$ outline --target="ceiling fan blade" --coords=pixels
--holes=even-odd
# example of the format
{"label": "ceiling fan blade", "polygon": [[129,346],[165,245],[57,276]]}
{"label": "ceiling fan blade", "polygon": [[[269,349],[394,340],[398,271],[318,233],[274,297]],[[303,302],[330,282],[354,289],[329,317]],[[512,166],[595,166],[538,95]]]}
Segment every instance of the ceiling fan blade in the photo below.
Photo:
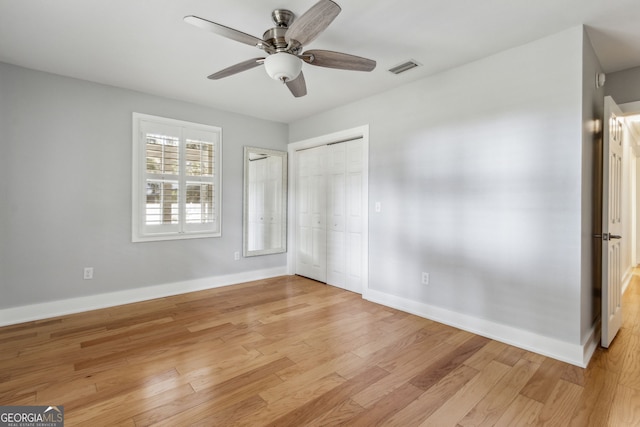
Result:
{"label": "ceiling fan blade", "polygon": [[295,97],[301,97],[306,95],[307,93],[306,83],[302,71],[296,79],[285,83],[291,92]]}
{"label": "ceiling fan blade", "polygon": [[226,68],[222,70],[208,76],[208,79],[216,80],[236,74],[240,72],[245,71],[258,66],[262,64],[265,58],[253,58]]}
{"label": "ceiling fan blade", "polygon": [[209,31],[227,38],[246,44],[253,46],[258,46],[266,44],[263,40],[253,36],[234,29],[193,15],[184,16],[184,21],[188,23],[204,30]]}
{"label": "ceiling fan blade", "polygon": [[310,50],[303,53],[300,57],[309,64],[323,67],[340,69],[358,71],[372,71],[376,66],[376,61],[369,59],[348,54],[325,50]]}
{"label": "ceiling fan blade", "polygon": [[341,9],[337,4],[330,0],[321,0],[291,24],[285,35],[285,39],[289,44],[291,40],[297,40],[301,45],[306,45],[315,39],[321,32],[325,30],[336,17],[340,13]]}

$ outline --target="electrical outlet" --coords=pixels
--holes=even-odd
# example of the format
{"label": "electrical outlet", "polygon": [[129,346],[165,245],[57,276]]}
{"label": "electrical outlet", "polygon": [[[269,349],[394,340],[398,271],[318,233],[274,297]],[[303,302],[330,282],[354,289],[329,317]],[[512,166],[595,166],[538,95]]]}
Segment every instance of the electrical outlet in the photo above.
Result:
{"label": "electrical outlet", "polygon": [[234,253],[234,260],[237,261],[240,259],[240,253],[241,252],[237,251],[235,252]]}
{"label": "electrical outlet", "polygon": [[429,283],[429,273],[425,272],[422,272],[421,281],[423,285],[428,285]]}
{"label": "electrical outlet", "polygon": [[84,280],[89,280],[93,279],[93,267],[85,267],[84,270],[84,274],[83,276]]}

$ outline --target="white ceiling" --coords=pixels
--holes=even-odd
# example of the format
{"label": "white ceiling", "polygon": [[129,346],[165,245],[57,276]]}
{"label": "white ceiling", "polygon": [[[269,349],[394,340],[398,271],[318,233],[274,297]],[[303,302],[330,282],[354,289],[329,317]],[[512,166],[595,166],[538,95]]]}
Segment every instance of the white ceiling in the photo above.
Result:
{"label": "white ceiling", "polygon": [[[580,24],[585,24],[597,54],[606,72],[612,72],[640,65],[640,0],[397,0],[393,1],[337,0],[343,11],[323,34],[305,48],[334,50],[374,59],[379,66],[370,73],[337,70],[303,65],[309,95],[295,99],[286,87],[268,77],[261,67],[217,81],[207,80],[207,75],[244,60],[263,55],[260,50],[199,29],[184,22],[182,17],[193,14],[259,37],[271,26],[271,10],[278,8],[291,9],[298,17],[314,4],[315,0],[0,0],[0,61],[35,69],[182,100],[280,122],[290,122],[445,70]],[[387,69],[412,58],[424,66],[398,76],[391,74]]]}

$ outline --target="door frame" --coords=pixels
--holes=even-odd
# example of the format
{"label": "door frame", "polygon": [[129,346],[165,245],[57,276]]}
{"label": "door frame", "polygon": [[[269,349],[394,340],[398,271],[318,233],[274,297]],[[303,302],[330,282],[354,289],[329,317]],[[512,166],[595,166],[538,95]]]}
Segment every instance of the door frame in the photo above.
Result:
{"label": "door frame", "polygon": [[288,185],[287,246],[287,273],[291,275],[295,274],[295,257],[297,250],[296,244],[297,222],[296,212],[297,166],[297,161],[296,151],[353,140],[362,138],[363,142],[362,198],[363,228],[362,260],[362,294],[363,298],[368,292],[368,246],[369,235],[368,231],[369,205],[368,195],[369,143],[369,124],[287,144],[288,145]]}

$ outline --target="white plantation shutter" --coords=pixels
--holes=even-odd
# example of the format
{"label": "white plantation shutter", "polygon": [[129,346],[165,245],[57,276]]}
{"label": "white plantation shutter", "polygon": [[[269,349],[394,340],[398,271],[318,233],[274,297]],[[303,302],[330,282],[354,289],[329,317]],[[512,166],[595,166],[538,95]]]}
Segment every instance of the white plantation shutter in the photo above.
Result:
{"label": "white plantation shutter", "polygon": [[134,127],[133,144],[133,241],[141,241],[220,236],[220,201],[221,129],[216,127],[134,113],[133,118]]}
{"label": "white plantation shutter", "polygon": [[217,188],[214,184],[214,179],[217,173],[215,141],[211,134],[198,130],[190,129],[185,131],[185,177],[186,181],[185,218],[185,230],[192,231],[205,229],[218,221],[218,207],[216,201]]}

